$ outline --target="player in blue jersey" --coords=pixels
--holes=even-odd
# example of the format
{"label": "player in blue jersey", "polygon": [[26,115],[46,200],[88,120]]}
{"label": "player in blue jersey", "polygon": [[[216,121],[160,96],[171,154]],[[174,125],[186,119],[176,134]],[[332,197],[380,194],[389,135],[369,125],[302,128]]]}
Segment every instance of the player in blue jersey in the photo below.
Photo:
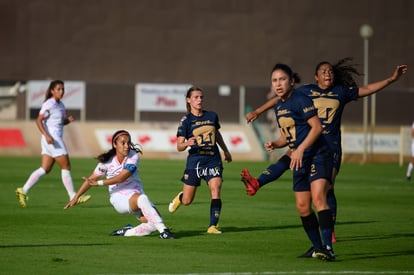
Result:
{"label": "player in blue jersey", "polygon": [[223,166],[218,144],[224,152],[225,161],[232,162],[232,157],[225,143],[219,130],[220,126],[218,115],[215,112],[203,110],[203,104],[204,98],[202,90],[198,87],[190,87],[186,96],[186,104],[188,113],[181,119],[177,133],[177,150],[180,152],[189,149],[185,171],[181,180],[183,183],[183,188],[169,205],[169,212],[174,213],[181,204],[187,205],[191,204],[195,196],[197,187],[200,186],[202,178],[206,181],[209,187],[211,195],[210,214],[210,222],[206,233],[213,234],[219,234],[223,233],[218,229],[218,223],[222,206],[220,191],[221,191]]}
{"label": "player in blue jersey", "polygon": [[[325,197],[331,180],[332,166],[332,154],[322,134],[323,128],[318,116],[317,110],[310,98],[302,93],[294,90],[294,84],[300,81],[298,75],[293,73],[290,67],[284,64],[276,64],[272,71],[271,77],[272,89],[280,99],[274,107],[278,125],[282,133],[278,140],[266,142],[264,146],[269,153],[277,148],[288,146],[291,153],[289,167],[293,172],[293,189],[295,193],[296,207],[300,215],[304,229],[312,245],[311,249],[299,257],[316,257],[326,260],[335,260],[335,255],[333,251],[331,237],[333,230],[333,218]],[[313,210],[312,204],[317,212],[317,216]]]}
{"label": "player in blue jersey", "polygon": [[[327,200],[335,220],[336,220],[337,206],[336,198],[333,188],[336,176],[339,172],[342,158],[341,139],[341,133],[340,129],[342,113],[346,104],[361,97],[367,96],[378,92],[392,83],[398,80],[400,76],[406,73],[407,69],[407,65],[400,65],[396,67],[391,77],[358,88],[353,78],[353,74],[360,75],[353,65],[347,65],[351,58],[345,58],[332,65],[326,61],[321,62],[316,66],[315,73],[316,84],[311,84],[305,85],[297,89],[299,92],[303,93],[311,98],[318,110],[318,115],[324,128],[323,134],[326,138],[333,152],[334,162],[332,177],[332,185],[327,195]],[[256,178],[251,176],[247,168],[242,169],[241,178],[246,187],[248,195],[254,195],[262,186],[279,178],[289,167],[290,159],[289,152],[280,158],[277,162],[271,165]],[[273,107],[279,99],[277,97],[268,101],[253,112],[248,113],[246,116],[248,122],[255,120],[261,113]],[[336,241],[334,233],[332,237],[334,242]]]}

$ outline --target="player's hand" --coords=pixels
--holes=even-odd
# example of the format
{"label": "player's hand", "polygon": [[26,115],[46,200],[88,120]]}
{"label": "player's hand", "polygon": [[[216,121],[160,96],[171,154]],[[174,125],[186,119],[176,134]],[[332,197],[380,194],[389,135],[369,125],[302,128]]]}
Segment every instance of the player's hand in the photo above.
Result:
{"label": "player's hand", "polygon": [[394,81],[398,80],[398,78],[407,72],[408,68],[408,66],[406,65],[398,65],[394,72],[392,77],[391,78],[392,81]]}
{"label": "player's hand", "polygon": [[187,142],[188,146],[191,147],[195,145],[196,143],[196,138],[194,137],[192,137],[188,139]]}
{"label": "player's hand", "polygon": [[268,141],[264,143],[264,147],[266,151],[270,153],[271,152],[275,149],[274,143],[270,141]]}
{"label": "player's hand", "polygon": [[257,119],[258,116],[256,112],[252,111],[254,112],[250,112],[246,114],[246,118],[247,122],[248,123],[252,122]]}
{"label": "player's hand", "polygon": [[77,203],[77,201],[78,199],[76,195],[74,198],[65,205],[64,210],[65,210],[71,207],[76,205]]}
{"label": "player's hand", "polygon": [[302,166],[303,155],[303,151],[298,149],[293,151],[292,152],[290,158],[291,158],[290,169],[293,170],[299,170]]}

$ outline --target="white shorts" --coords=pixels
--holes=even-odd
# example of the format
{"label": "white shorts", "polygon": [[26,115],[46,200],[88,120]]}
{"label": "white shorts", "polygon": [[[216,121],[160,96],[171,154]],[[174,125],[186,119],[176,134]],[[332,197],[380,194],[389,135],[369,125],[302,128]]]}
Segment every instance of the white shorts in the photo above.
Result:
{"label": "white shorts", "polygon": [[414,156],[414,141],[413,139],[411,146],[411,152],[413,158]]}
{"label": "white shorts", "polygon": [[124,190],[113,193],[112,193],[110,197],[110,202],[118,213],[123,214],[132,214],[136,215],[140,213],[134,212],[130,209],[129,200],[133,194],[137,193],[137,191],[135,190]]}
{"label": "white shorts", "polygon": [[54,138],[54,143],[52,144],[48,144],[45,137],[42,134],[41,139],[41,150],[42,148],[41,154],[44,155],[48,155],[54,158],[64,155],[68,155],[68,153],[64,142],[62,138]]}

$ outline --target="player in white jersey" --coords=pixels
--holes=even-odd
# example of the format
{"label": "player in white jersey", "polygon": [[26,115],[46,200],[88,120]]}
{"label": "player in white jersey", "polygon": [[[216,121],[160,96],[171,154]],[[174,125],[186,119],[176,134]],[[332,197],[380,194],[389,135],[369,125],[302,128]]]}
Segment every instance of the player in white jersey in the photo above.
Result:
{"label": "player in white jersey", "polygon": [[408,165],[406,175],[407,180],[411,180],[411,176],[414,164],[414,123],[413,121],[411,132],[412,139],[411,150],[411,159]]}
{"label": "player in white jersey", "polygon": [[[67,116],[64,104],[61,100],[64,94],[64,82],[60,80],[53,80],[50,84],[46,92],[45,98],[36,121],[37,126],[41,133],[41,167],[32,172],[23,187],[17,188],[16,193],[20,205],[25,208],[27,206],[28,192],[39,180],[43,176],[51,171],[55,162],[61,167],[61,175],[62,181],[70,199],[75,196],[75,192],[71,175],[71,166],[67,150],[63,138],[63,127],[74,120],[73,116]],[[79,197],[77,203],[83,203],[89,200],[90,196]]]}
{"label": "player in white jersey", "polygon": [[77,200],[91,187],[96,186],[108,186],[110,201],[117,212],[121,214],[132,214],[142,223],[135,227],[129,225],[114,231],[110,235],[117,236],[143,236],[148,235],[158,230],[162,239],[174,239],[175,237],[165,225],[162,218],[157,210],[148,197],[144,192],[142,183],[138,176],[139,168],[140,153],[142,153],[140,146],[132,143],[130,134],[124,130],[118,130],[112,137],[112,148],[108,151],[98,156],[97,158],[99,162],[92,173],[88,178],[84,177],[84,182],[74,197],[64,208],[66,209],[77,204]]}

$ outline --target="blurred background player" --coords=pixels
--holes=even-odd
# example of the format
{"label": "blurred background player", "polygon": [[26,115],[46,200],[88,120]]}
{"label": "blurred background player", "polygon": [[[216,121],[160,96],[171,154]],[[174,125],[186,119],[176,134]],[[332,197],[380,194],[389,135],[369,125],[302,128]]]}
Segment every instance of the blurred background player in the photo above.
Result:
{"label": "blurred background player", "polygon": [[[110,201],[117,212],[121,214],[132,214],[143,223],[135,227],[129,225],[114,231],[110,235],[117,236],[142,236],[149,235],[153,232],[158,230],[162,239],[174,239],[175,237],[165,225],[161,216],[148,197],[144,192],[142,182],[138,177],[139,167],[139,153],[142,153],[140,146],[132,143],[130,133],[124,130],[119,130],[112,135],[112,148],[108,151],[98,156],[97,158],[99,162],[93,172],[88,178],[84,177],[84,181],[75,196],[63,209],[66,209],[77,204],[77,199],[91,187],[104,186],[108,186]],[[105,175],[106,179],[99,179]]]}
{"label": "blurred background player", "polygon": [[[65,106],[61,100],[64,95],[64,82],[60,80],[55,80],[50,83],[45,95],[45,100],[42,105],[36,120],[36,124],[41,133],[41,167],[32,172],[23,187],[16,189],[16,194],[20,205],[25,208],[27,206],[28,192],[39,180],[43,176],[51,171],[55,162],[61,167],[61,176],[64,187],[65,187],[70,199],[74,198],[75,194],[71,173],[71,166],[66,146],[63,140],[63,127],[74,121],[73,116],[67,116]],[[78,197],[76,203],[83,203],[89,200],[90,195]]]}
{"label": "blurred background player", "polygon": [[413,122],[411,130],[412,141],[411,146],[411,159],[408,165],[406,174],[406,178],[407,180],[411,180],[411,176],[414,164],[414,122]]}
{"label": "blurred background player", "polygon": [[[323,61],[318,64],[315,69],[315,76],[316,84],[308,84],[298,88],[297,91],[303,93],[312,99],[318,111],[318,115],[324,130],[322,133],[328,142],[334,157],[332,176],[332,184],[327,194],[327,200],[333,215],[335,223],[337,214],[337,202],[334,190],[334,185],[336,177],[339,172],[342,159],[341,136],[341,117],[346,104],[361,97],[365,97],[378,92],[392,83],[398,80],[400,76],[406,73],[407,69],[407,65],[398,65],[391,76],[383,80],[358,88],[352,75],[360,75],[355,66],[347,64],[352,58],[343,58],[333,65],[327,61]],[[277,180],[289,167],[290,159],[288,150],[287,154],[281,157],[276,163],[272,164],[256,178],[252,177],[247,168],[242,169],[241,178],[245,185],[248,195],[254,195],[260,188],[268,183]],[[277,97],[270,100],[254,111],[247,114],[246,118],[248,122],[253,121],[263,112],[273,107],[279,99]],[[333,242],[337,241],[334,233],[332,237]]]}
{"label": "blurred background player", "polygon": [[189,148],[186,166],[182,180],[183,184],[183,188],[169,205],[169,212],[174,213],[181,204],[187,205],[191,204],[195,196],[196,190],[200,185],[203,178],[206,181],[210,190],[211,197],[210,212],[210,222],[206,233],[213,234],[219,234],[223,233],[217,228],[222,206],[221,193],[223,166],[218,144],[224,152],[225,161],[232,162],[232,157],[225,143],[219,130],[220,126],[218,115],[215,112],[203,110],[203,103],[204,99],[203,92],[199,87],[190,87],[186,95],[186,104],[188,113],[181,119],[177,132],[177,150],[181,152]]}

